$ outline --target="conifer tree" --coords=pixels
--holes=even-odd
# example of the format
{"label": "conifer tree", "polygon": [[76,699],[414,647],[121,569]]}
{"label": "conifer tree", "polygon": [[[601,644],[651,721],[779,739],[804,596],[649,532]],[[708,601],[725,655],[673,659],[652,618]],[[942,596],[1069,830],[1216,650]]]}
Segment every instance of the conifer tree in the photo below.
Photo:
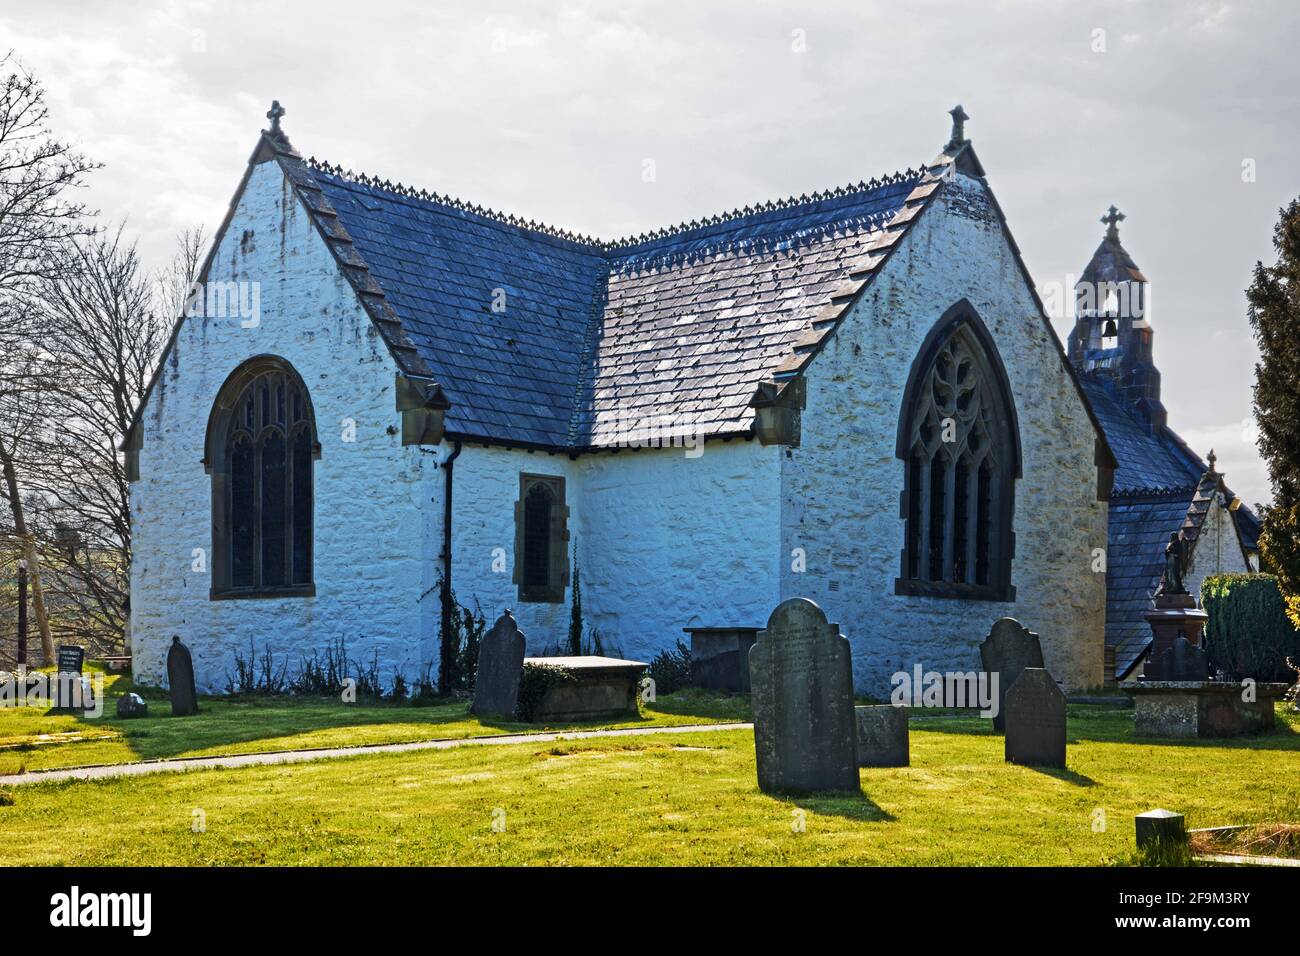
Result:
{"label": "conifer tree", "polygon": [[1271,267],[1257,262],[1252,283],[1247,291],[1249,318],[1260,352],[1254,391],[1254,410],[1260,433],[1259,448],[1268,468],[1273,492],[1273,505],[1264,512],[1261,549],[1266,569],[1276,574],[1294,620],[1300,627],[1300,199],[1296,199],[1280,212],[1273,238],[1278,260]]}

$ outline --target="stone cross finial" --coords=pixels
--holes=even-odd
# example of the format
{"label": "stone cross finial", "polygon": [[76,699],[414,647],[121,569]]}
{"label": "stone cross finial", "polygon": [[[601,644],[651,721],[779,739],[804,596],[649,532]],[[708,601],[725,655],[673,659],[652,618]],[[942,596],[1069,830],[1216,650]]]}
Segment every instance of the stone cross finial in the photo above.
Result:
{"label": "stone cross finial", "polygon": [[1111,205],[1106,216],[1102,217],[1101,222],[1107,226],[1106,239],[1118,240],[1118,223],[1126,218],[1124,214],[1120,213],[1114,205]]}
{"label": "stone cross finial", "polygon": [[1216,473],[1216,465],[1217,459],[1214,451],[1211,449],[1207,457],[1208,465],[1208,470],[1212,473]]}
{"label": "stone cross finial", "polygon": [[967,141],[964,134],[964,122],[970,119],[960,104],[949,111],[952,118],[952,134],[947,149],[951,150],[959,147]]}
{"label": "stone cross finial", "polygon": [[281,135],[280,119],[286,112],[277,99],[272,101],[271,109],[266,114],[267,118],[271,120],[270,132],[274,135]]}

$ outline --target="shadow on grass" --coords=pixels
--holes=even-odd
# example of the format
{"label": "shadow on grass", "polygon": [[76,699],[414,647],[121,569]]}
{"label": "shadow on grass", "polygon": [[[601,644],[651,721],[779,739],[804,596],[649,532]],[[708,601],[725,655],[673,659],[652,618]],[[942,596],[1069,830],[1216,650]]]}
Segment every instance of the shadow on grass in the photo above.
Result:
{"label": "shadow on grass", "polygon": [[[1134,728],[1132,710],[1096,705],[1070,705],[1067,715],[1067,744],[1077,744],[1085,742],[1187,747],[1232,748],[1247,750],[1287,751],[1300,750],[1300,714],[1293,714],[1285,707],[1279,706],[1276,725],[1271,730],[1256,734],[1224,738],[1185,739],[1138,736]],[[910,725],[914,731],[977,736],[1001,736],[993,729],[991,721],[978,717],[973,712],[948,711],[914,716]]]}
{"label": "shadow on grass", "polygon": [[859,822],[893,822],[896,818],[873,801],[865,792],[859,790],[855,792],[822,793],[816,794],[790,792],[771,796],[789,801],[799,808],[821,816],[835,816]]}
{"label": "shadow on grass", "polygon": [[1079,787],[1092,787],[1097,785],[1097,781],[1079,772],[1066,768],[1027,766],[1025,768]]}
{"label": "shadow on grass", "polygon": [[[660,719],[705,723],[748,719],[748,699],[693,691],[662,697],[641,713],[618,718],[544,725],[501,718],[480,719],[470,716],[468,698],[449,698],[418,705],[408,701],[364,700],[349,704],[332,697],[248,696],[201,696],[198,715],[172,718],[169,694],[160,688],[135,684],[126,674],[105,674],[104,715],[90,718],[80,713],[43,715],[30,711],[22,726],[14,725],[15,745],[3,749],[13,752],[75,748],[94,741],[110,741],[124,753],[110,761],[163,759],[192,754],[327,748],[504,734],[580,731],[618,726],[651,727]],[[118,718],[115,709],[118,698],[134,691],[148,703],[148,717]],[[36,745],[36,736],[68,732],[85,734],[81,740]],[[90,759],[60,762],[60,766],[104,761],[102,748]],[[6,735],[0,723],[0,739]]]}

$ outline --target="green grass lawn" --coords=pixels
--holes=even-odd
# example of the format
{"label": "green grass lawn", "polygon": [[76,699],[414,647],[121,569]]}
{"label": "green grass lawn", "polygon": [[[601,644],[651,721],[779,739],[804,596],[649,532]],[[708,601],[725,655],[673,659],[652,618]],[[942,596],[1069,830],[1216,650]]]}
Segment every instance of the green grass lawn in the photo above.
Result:
{"label": "green grass lawn", "polygon": [[[622,722],[593,722],[550,726],[471,718],[466,700],[417,707],[407,703],[342,703],[338,698],[200,698],[200,714],[185,718],[171,718],[169,699],[164,691],[134,686],[125,675],[107,674],[105,682],[106,707],[103,717],[91,720],[76,714],[53,714],[46,708],[0,708],[0,775],[58,767],[112,764],[154,759],[390,743],[548,730],[689,724],[749,720],[748,699],[697,691],[684,692],[642,705],[641,718]],[[115,717],[116,699],[129,691],[139,692],[149,703],[149,717],[126,720]]]}
{"label": "green grass lawn", "polygon": [[[1225,742],[1172,742],[1134,739],[1131,711],[1073,705],[1069,712],[1069,770],[1040,770],[1004,764],[1001,739],[978,717],[918,717],[912,724],[912,767],[861,771],[862,795],[779,799],[757,791],[751,732],[736,730],[369,755],[292,765],[154,775],[113,781],[34,784],[10,790],[11,805],[0,805],[0,864],[890,864],[1104,864],[1133,862],[1133,815],[1158,806],[1186,813],[1190,827],[1296,819],[1300,800],[1300,733],[1289,711],[1270,735]],[[200,810],[206,832],[192,832]],[[493,832],[494,812],[506,829]],[[794,832],[801,811],[805,831]]]}

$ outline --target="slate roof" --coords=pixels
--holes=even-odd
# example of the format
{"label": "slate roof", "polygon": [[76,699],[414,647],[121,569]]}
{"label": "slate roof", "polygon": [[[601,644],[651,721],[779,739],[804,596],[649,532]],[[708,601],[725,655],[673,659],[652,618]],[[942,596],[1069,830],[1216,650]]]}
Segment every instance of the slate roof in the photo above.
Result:
{"label": "slate roof", "polygon": [[1100,244],[1079,279],[1079,283],[1116,283],[1132,281],[1142,283],[1147,281],[1131,256],[1123,247],[1117,236],[1107,235]]}
{"label": "slate roof", "polygon": [[[622,444],[630,429],[660,424],[704,438],[754,435],[755,407],[799,400],[798,379],[955,168],[983,180],[985,173],[969,141],[957,134],[930,164],[854,185],[759,205],[623,240],[605,242],[301,157],[273,118],[271,131],[264,129],[198,278],[205,283],[221,238],[230,226],[245,185],[255,166],[274,160],[285,174],[405,378],[397,399],[446,410],[445,437],[575,453]],[[122,449],[139,449],[141,416],[157,381],[160,363],[128,430]],[[1031,294],[1034,287],[1010,233],[1006,234]],[[1095,422],[1101,456],[1111,460],[1100,425]],[[163,353],[170,353],[181,325],[178,320]],[[1051,337],[1056,335],[1040,305],[1040,319]],[[1006,224],[990,190],[989,203]]]}
{"label": "slate roof", "polygon": [[1207,467],[1167,428],[1153,430],[1145,416],[1122,398],[1109,382],[1097,375],[1081,372],[1080,380],[1118,464],[1114,477],[1113,494],[1121,495],[1186,489],[1189,494]]}
{"label": "slate roof", "polygon": [[1121,678],[1135,665],[1152,640],[1152,631],[1142,614],[1152,607],[1152,598],[1163,570],[1164,552],[1170,533],[1179,529],[1185,519],[1192,496],[1191,489],[1162,495],[1113,496],[1110,503],[1108,530],[1106,644],[1116,648],[1116,675]]}
{"label": "slate roof", "polygon": [[[1116,648],[1116,675],[1122,678],[1138,661],[1153,637],[1143,614],[1148,609],[1163,570],[1164,550],[1171,532],[1181,531],[1193,550],[1214,493],[1221,491],[1230,499],[1234,497],[1221,478],[1167,426],[1153,428],[1141,412],[1123,400],[1110,381],[1095,374],[1080,373],[1080,380],[1118,463],[1109,507],[1106,642]],[[1245,505],[1232,514],[1243,550],[1255,549],[1259,522]]]}
{"label": "slate roof", "polygon": [[598,293],[609,268],[600,248],[513,225],[439,202],[413,197],[319,170],[314,177],[392,308],[398,313],[405,334],[451,401],[447,429],[478,437],[500,437],[537,445],[565,445],[573,410],[585,339]]}
{"label": "slate roof", "polygon": [[912,171],[814,196],[784,201],[635,239],[601,242],[507,219],[489,211],[347,174],[326,163],[308,160],[311,174],[424,364],[452,402],[446,420],[449,434],[550,447],[586,448],[615,445],[631,424],[679,425],[707,436],[745,432],[752,424],[751,396],[812,327],[812,321],[904,205],[924,174]]}

